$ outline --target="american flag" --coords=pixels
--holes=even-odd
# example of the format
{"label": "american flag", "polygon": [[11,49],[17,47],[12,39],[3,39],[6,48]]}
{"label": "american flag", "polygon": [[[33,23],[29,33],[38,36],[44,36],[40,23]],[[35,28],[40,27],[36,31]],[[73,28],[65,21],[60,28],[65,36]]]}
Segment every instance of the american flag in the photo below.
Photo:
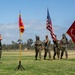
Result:
{"label": "american flag", "polygon": [[52,26],[52,22],[49,14],[49,10],[47,8],[47,17],[46,26],[46,30],[47,28],[50,32],[51,36],[53,40],[56,40],[56,35],[54,33]]}

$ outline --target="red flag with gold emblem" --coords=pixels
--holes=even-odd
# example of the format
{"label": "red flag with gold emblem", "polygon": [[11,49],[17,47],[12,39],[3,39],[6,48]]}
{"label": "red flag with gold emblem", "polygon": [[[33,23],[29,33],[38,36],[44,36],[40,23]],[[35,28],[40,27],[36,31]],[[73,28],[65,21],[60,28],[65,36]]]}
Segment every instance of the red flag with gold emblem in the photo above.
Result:
{"label": "red flag with gold emblem", "polygon": [[23,33],[24,31],[24,25],[21,18],[21,14],[19,14],[19,27],[20,33]]}
{"label": "red flag with gold emblem", "polygon": [[75,20],[69,29],[68,29],[66,33],[70,36],[73,42],[75,43]]}

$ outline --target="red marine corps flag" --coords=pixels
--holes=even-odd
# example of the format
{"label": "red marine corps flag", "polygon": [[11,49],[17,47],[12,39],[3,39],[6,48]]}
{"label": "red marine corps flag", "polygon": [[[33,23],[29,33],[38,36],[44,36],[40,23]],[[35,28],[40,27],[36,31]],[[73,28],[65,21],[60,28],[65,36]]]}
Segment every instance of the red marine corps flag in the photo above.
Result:
{"label": "red marine corps flag", "polygon": [[18,69],[18,70],[20,69],[23,70],[21,69],[25,70],[25,69],[21,64],[21,57],[22,53],[21,55],[22,49],[22,36],[21,35],[24,31],[24,27],[21,17],[21,12],[19,15],[19,33],[20,31],[19,35],[20,33],[20,38],[17,42],[19,43],[20,50],[19,57],[19,64],[16,68],[15,70]]}
{"label": "red marine corps flag", "polygon": [[47,28],[50,32],[51,36],[53,40],[56,40],[56,37],[53,30],[51,19],[49,14],[49,10],[47,8],[47,15],[46,26],[46,30]]}
{"label": "red marine corps flag", "polygon": [[21,18],[21,14],[19,14],[19,27],[20,33],[23,33],[24,31],[24,26]]}
{"label": "red marine corps flag", "polygon": [[66,33],[70,36],[73,42],[75,43],[75,20],[69,29],[68,29]]}

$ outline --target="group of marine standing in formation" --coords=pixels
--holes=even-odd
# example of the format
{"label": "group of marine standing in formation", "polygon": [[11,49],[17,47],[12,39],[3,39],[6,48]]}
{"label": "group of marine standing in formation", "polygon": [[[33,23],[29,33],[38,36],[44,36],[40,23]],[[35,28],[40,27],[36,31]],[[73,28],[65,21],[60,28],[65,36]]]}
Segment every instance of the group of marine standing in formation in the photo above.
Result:
{"label": "group of marine standing in formation", "polygon": [[[39,53],[39,59],[41,60],[42,59],[42,55],[41,54],[43,48],[44,50],[44,60],[46,60],[47,54],[47,52],[49,56],[49,60],[52,60],[51,49],[51,42],[48,37],[48,35],[46,35],[45,38],[46,38],[43,44],[42,41],[41,41],[39,36],[36,36],[35,47],[35,60],[37,60],[38,56]],[[56,40],[53,40],[53,50],[54,54],[53,55],[53,59],[55,59],[56,54],[58,58],[58,59],[62,59],[64,53],[65,51],[66,60],[68,58],[67,47],[68,43],[69,43],[67,38],[65,34],[62,34],[62,39],[60,40],[59,41],[56,37]]]}
{"label": "group of marine standing in formation", "polygon": [[[37,60],[38,56],[39,53],[39,58],[41,61],[42,57],[41,53],[44,48],[44,60],[45,60],[47,56],[47,52],[49,56],[49,60],[52,60],[51,49],[51,42],[48,37],[48,35],[45,36],[46,40],[45,38],[44,42],[41,41],[39,36],[36,36],[35,47],[35,60]],[[62,39],[60,40],[59,41],[56,37],[56,40],[53,40],[53,50],[54,54],[53,55],[53,59],[55,59],[56,54],[58,58],[58,59],[62,59],[64,53],[65,51],[66,60],[68,58],[67,47],[68,43],[69,43],[67,38],[64,33],[63,35],[62,33]],[[2,50],[2,46],[1,42],[2,38],[1,33],[0,35],[0,57],[1,59]]]}

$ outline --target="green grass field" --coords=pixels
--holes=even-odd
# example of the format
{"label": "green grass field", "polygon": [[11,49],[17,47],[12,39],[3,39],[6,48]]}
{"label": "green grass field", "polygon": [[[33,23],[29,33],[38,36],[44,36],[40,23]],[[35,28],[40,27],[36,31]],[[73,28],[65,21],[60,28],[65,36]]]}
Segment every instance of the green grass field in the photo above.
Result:
{"label": "green grass field", "polygon": [[[73,51],[68,51],[69,55],[69,57],[66,61],[65,56],[64,56],[62,60],[60,59],[59,61],[56,57],[56,60],[51,60],[53,61],[47,60],[43,60],[43,51],[42,54],[42,60],[41,61],[39,60],[33,60],[35,59],[34,54],[35,56],[35,52],[33,51],[24,51],[23,50],[21,59],[22,65],[25,69],[25,70],[20,71],[22,70],[16,70],[14,69],[18,66],[19,62],[19,51],[10,51],[6,52],[8,51],[3,51],[2,54],[2,58],[0,60],[0,75],[75,75],[75,51],[71,50]],[[53,52],[51,52],[52,54],[53,56]]]}

